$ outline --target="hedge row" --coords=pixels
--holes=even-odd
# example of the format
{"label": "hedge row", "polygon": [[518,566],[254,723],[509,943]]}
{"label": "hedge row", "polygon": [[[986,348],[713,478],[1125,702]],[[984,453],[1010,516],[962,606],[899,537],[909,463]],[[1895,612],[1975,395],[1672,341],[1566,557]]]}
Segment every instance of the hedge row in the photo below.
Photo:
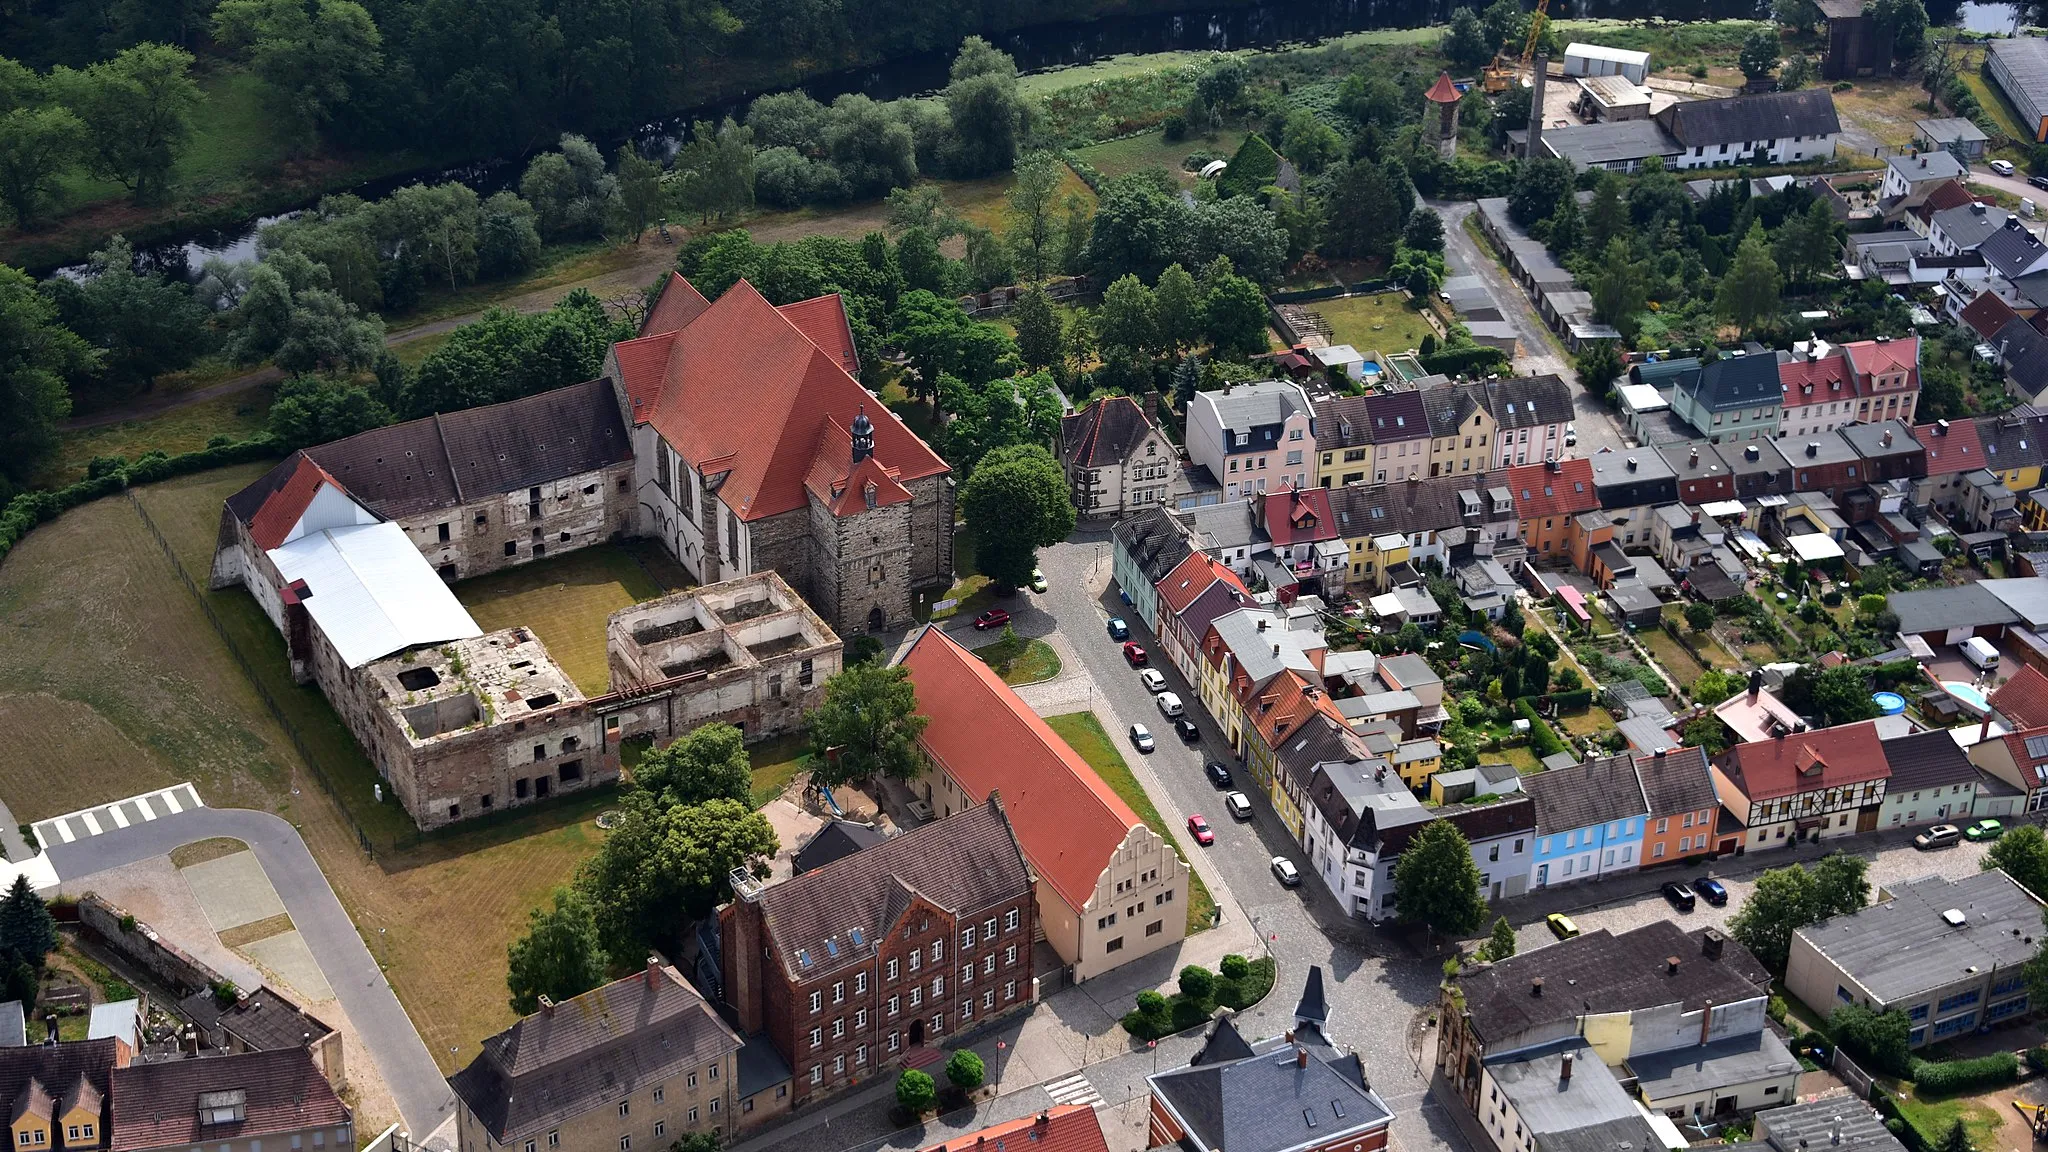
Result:
{"label": "hedge row", "polygon": [[1525,697],[1515,700],[1514,707],[1518,715],[1529,722],[1532,748],[1540,758],[1568,751],[1567,747],[1547,722],[1537,711],[1531,699]]}
{"label": "hedge row", "polygon": [[2013,1052],[2004,1051],[1973,1059],[1933,1062],[1914,1057],[1910,1066],[1910,1077],[1921,1094],[1952,1094],[1978,1091],[2015,1082],[2019,1076],[2019,1060]]}
{"label": "hedge row", "polygon": [[1591,707],[1593,698],[1592,689],[1581,689],[1565,692],[1551,692],[1550,697],[1551,702],[1560,713],[1578,713],[1586,711]]}
{"label": "hedge row", "polygon": [[155,450],[130,463],[117,459],[96,459],[89,478],[60,489],[25,492],[14,497],[0,512],[0,559],[4,559],[16,543],[38,525],[81,505],[119,492],[132,485],[155,482],[174,477],[281,455],[283,446],[273,435],[266,433],[246,440],[230,441],[218,436],[207,448],[174,456]]}
{"label": "hedge row", "polygon": [[1473,346],[1450,349],[1444,349],[1420,358],[1425,371],[1435,374],[1476,376],[1508,364],[1509,358],[1500,349],[1484,346]]}

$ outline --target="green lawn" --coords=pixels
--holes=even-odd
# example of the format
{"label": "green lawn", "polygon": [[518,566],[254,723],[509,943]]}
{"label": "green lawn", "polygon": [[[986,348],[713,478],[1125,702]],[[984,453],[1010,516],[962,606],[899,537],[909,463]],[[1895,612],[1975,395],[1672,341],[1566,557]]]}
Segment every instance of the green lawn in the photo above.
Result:
{"label": "green lawn", "polygon": [[808,757],[809,733],[800,731],[783,734],[750,746],[748,752],[752,767],[751,799],[757,808],[765,805],[780,795],[803,769]]}
{"label": "green lawn", "polygon": [[1308,306],[1329,321],[1333,343],[1351,345],[1361,351],[1377,351],[1388,354],[1419,349],[1425,336],[1435,336],[1435,331],[1423,314],[1412,308],[1405,292],[1388,292],[1317,302]]}
{"label": "green lawn", "polygon": [[1000,674],[1007,685],[1019,686],[1042,682],[1058,676],[1061,670],[1061,662],[1056,652],[1042,640],[1019,637],[1005,638],[973,650],[976,656]]}
{"label": "green lawn", "polygon": [[1958,1119],[1962,1120],[1974,1148],[1993,1148],[1999,1144],[2003,1125],[1999,1112],[1991,1106],[1970,1097],[1939,1097],[1924,1099],[1901,1092],[1898,1097],[1900,1112],[1920,1133],[1930,1147],[1936,1147]]}
{"label": "green lawn", "polygon": [[485,632],[519,625],[531,628],[547,647],[549,653],[587,696],[602,695],[609,687],[605,628],[610,613],[662,594],[663,588],[627,550],[613,545],[597,545],[455,584],[454,593]]}
{"label": "green lawn", "polygon": [[[1186,858],[1172,830],[1168,828],[1093,712],[1076,712],[1045,718],[1047,722],[1151,828],[1169,842]],[[1215,901],[1199,874],[1190,867],[1187,925],[1189,935],[1213,926]]]}
{"label": "green lawn", "polygon": [[1163,133],[1153,132],[1098,144],[1075,150],[1078,157],[1108,177],[1121,176],[1150,167],[1162,167],[1184,183],[1193,184],[1194,174],[1183,171],[1182,162],[1191,152],[1206,151],[1226,158],[1235,153],[1246,133],[1240,129],[1227,129],[1219,132],[1214,139],[1194,137],[1173,144],[1164,140]]}
{"label": "green lawn", "polygon": [[222,434],[239,441],[265,430],[274,387],[265,386],[182,407],[155,416],[73,432],[60,433],[58,451],[39,480],[50,487],[60,487],[84,478],[89,462],[96,455],[123,455],[131,461],[156,448],[173,455],[204,448],[211,437]]}

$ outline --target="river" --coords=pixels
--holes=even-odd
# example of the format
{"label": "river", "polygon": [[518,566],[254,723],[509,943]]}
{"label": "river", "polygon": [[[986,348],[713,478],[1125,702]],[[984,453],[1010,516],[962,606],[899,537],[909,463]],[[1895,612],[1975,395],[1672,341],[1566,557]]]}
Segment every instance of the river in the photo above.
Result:
{"label": "river", "polygon": [[[1278,47],[1308,44],[1351,32],[1444,23],[1457,2],[1483,7],[1483,0],[1285,0],[1251,7],[1112,17],[1092,21],[1039,25],[990,36],[1028,74],[1129,54]],[[894,59],[880,65],[823,74],[797,86],[822,102],[856,91],[882,101],[934,92],[946,83],[952,52],[932,52]],[[236,262],[254,260],[260,229],[292,213],[256,217],[232,227],[206,229],[168,238],[138,251],[138,262],[190,277],[210,258]],[[459,180],[485,195],[514,185],[528,158],[522,156],[406,173],[360,184],[345,191],[375,199],[409,183]],[[754,92],[744,99],[687,109],[642,127],[634,136],[643,155],[672,156],[692,121],[742,115]],[[2012,31],[2019,9],[2017,3],[1929,0],[1931,22],[1977,31]],[[1656,15],[1686,21],[1761,17],[1769,11],[1769,0],[1655,0]],[[1551,4],[1553,17],[1635,19],[1644,14],[1642,0],[1565,0]],[[78,275],[81,265],[57,270],[59,274]]]}

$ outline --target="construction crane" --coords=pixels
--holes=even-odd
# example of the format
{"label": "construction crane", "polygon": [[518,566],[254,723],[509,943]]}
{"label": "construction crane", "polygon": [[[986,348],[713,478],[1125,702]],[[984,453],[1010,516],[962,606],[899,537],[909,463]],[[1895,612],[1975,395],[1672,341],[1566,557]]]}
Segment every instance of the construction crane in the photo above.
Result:
{"label": "construction crane", "polygon": [[1489,94],[1498,94],[1507,90],[1523,72],[1530,68],[1535,48],[1545,27],[1549,0],[1539,0],[1532,17],[1523,52],[1518,61],[1508,58],[1503,51],[1497,54],[1492,64],[1483,70],[1483,88]]}

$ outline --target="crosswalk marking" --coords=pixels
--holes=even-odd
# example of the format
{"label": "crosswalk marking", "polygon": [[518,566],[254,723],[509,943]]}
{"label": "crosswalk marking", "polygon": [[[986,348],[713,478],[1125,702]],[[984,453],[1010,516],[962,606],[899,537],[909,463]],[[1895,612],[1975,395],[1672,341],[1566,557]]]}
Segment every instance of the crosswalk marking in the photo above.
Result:
{"label": "crosswalk marking", "polygon": [[110,806],[107,810],[116,825],[121,828],[127,828],[130,822],[119,805]]}
{"label": "crosswalk marking", "polygon": [[1043,1087],[1056,1104],[1067,1105],[1095,1105],[1104,1102],[1085,1074],[1078,1073],[1048,1083]]}
{"label": "crosswalk marking", "polygon": [[157,817],[148,802],[148,797],[138,796],[133,800],[144,821],[154,821]]}
{"label": "crosswalk marking", "polygon": [[174,790],[166,790],[159,794],[170,812],[174,814],[182,812],[182,808]]}
{"label": "crosswalk marking", "polygon": [[74,841],[75,837],[64,819],[60,818],[51,821],[64,843],[70,843]]}
{"label": "crosswalk marking", "polygon": [[145,822],[203,807],[204,803],[191,783],[187,782],[168,788],[36,822],[34,829],[45,846],[55,843],[72,844],[82,836],[90,837],[131,827],[138,818]]}
{"label": "crosswalk marking", "polygon": [[102,833],[102,828],[92,812],[88,811],[80,814],[80,819],[90,834],[96,836]]}

